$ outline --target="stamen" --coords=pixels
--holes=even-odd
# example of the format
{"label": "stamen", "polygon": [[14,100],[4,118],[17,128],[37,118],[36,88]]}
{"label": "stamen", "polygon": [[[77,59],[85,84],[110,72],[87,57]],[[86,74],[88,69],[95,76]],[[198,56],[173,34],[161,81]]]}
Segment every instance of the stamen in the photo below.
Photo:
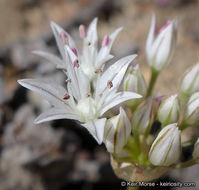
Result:
{"label": "stamen", "polygon": [[66,82],[69,83],[71,82],[71,79],[67,79]]}
{"label": "stamen", "polygon": [[91,95],[91,93],[87,93],[87,97],[90,97]]}
{"label": "stamen", "polygon": [[81,39],[82,37],[82,39],[86,37],[86,27],[84,25],[80,25],[79,28],[79,33]]}
{"label": "stamen", "polygon": [[113,87],[113,85],[112,81],[109,80],[107,83],[107,86],[109,89]]}
{"label": "stamen", "polygon": [[66,93],[63,98],[64,100],[68,100],[70,97],[70,95]]}
{"label": "stamen", "polygon": [[64,32],[61,32],[60,37],[63,43],[66,44],[68,43],[67,36]]}
{"label": "stamen", "polygon": [[74,61],[74,65],[73,66],[78,68],[79,66],[79,61],[77,59]]}
{"label": "stamen", "polygon": [[71,49],[76,56],[78,56],[77,51],[75,48],[71,48]]}
{"label": "stamen", "polygon": [[102,43],[102,47],[104,47],[108,45],[109,43],[109,36],[107,35],[105,35],[103,40]]}
{"label": "stamen", "polygon": [[98,74],[102,73],[102,70],[100,69],[98,69],[94,71],[96,72],[94,73]]}
{"label": "stamen", "polygon": [[88,41],[87,41],[84,43],[88,46],[90,46],[92,44]]}

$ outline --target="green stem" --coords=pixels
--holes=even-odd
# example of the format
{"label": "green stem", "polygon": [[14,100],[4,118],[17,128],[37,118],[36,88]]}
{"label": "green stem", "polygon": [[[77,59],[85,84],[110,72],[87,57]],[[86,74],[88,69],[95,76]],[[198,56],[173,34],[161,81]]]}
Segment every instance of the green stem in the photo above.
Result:
{"label": "green stem", "polygon": [[151,77],[149,85],[147,92],[147,96],[145,97],[149,97],[150,96],[152,92],[156,81],[158,76],[159,72],[156,71],[152,69],[151,73]]}
{"label": "green stem", "polygon": [[178,128],[180,129],[178,130],[182,130],[181,131],[187,127],[187,125],[186,124],[182,122]]}
{"label": "green stem", "polygon": [[189,167],[197,163],[196,162],[197,159],[192,159],[185,162],[181,163],[180,163],[175,166],[176,169]]}
{"label": "green stem", "polygon": [[192,138],[194,139],[191,139],[182,143],[182,147],[187,147],[191,145],[195,144],[195,143],[197,140],[197,138]]}

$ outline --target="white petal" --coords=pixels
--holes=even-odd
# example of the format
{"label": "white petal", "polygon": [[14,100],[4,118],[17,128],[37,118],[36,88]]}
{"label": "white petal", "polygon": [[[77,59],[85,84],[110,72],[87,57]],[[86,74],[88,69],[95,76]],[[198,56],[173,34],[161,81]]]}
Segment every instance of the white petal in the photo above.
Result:
{"label": "white petal", "polygon": [[42,51],[33,51],[32,53],[40,56],[44,58],[50,62],[56,65],[57,67],[57,68],[66,70],[66,67],[63,61],[58,57],[50,53]]}
{"label": "white petal", "polygon": [[69,58],[69,63],[65,64],[68,66],[66,66],[68,71],[67,74],[69,78],[70,78],[72,82],[71,81],[72,90],[75,89],[76,99],[85,98],[90,91],[90,85],[88,77],[85,75],[81,68],[81,64],[78,68],[73,66],[73,62],[77,59],[76,58],[71,49],[67,46],[65,46],[66,55],[68,52]]}
{"label": "white petal", "polygon": [[106,118],[101,118],[103,119],[93,120],[95,121],[90,121],[84,124],[81,125],[84,126],[88,130],[98,143],[99,144],[101,144],[103,140],[104,133],[104,129],[106,121]]}
{"label": "white petal", "polygon": [[119,60],[108,68],[102,75],[100,78],[98,78],[96,89],[96,95],[98,95],[104,91],[107,87],[107,83],[108,81],[112,81],[113,85],[113,88],[111,90],[119,87],[120,84],[128,67],[131,62],[135,59],[136,55],[129,55],[131,56],[127,56]]}
{"label": "white petal", "polygon": [[70,112],[65,109],[53,108],[51,108],[51,109],[43,113],[35,119],[34,123],[37,124],[42,123],[48,121],[60,119],[77,119],[75,113]]}
{"label": "white petal", "polygon": [[63,58],[64,56],[64,45],[65,45],[62,41],[60,37],[61,32],[64,32],[66,34],[68,42],[70,47],[73,48],[77,49],[74,41],[70,35],[62,28],[55,23],[53,22],[51,22],[51,27],[53,31],[54,35],[56,39],[57,44],[60,52]]}
{"label": "white petal", "polygon": [[63,99],[64,95],[66,94],[66,90],[62,87],[58,85],[55,86],[55,85],[48,83],[35,79],[21,79],[23,80],[18,80],[18,83],[23,86],[37,93],[49,101],[52,105],[62,107],[67,107],[67,109],[70,105],[69,106],[70,99],[66,101],[66,100]]}
{"label": "white petal", "polygon": [[151,54],[152,47],[153,41],[154,43],[155,33],[156,21],[155,14],[152,14],[152,18],[150,28],[147,39],[146,45],[146,49],[147,59],[150,60],[151,60],[151,56],[153,56],[152,52]]}
{"label": "white petal", "polygon": [[97,56],[96,65],[95,63],[95,68],[97,69],[101,68],[101,67],[104,63],[112,58],[109,54],[114,41],[115,41],[115,40],[117,36],[120,32],[122,29],[122,27],[121,27],[117,29],[109,36],[109,44],[107,46],[103,47],[102,46]]}
{"label": "white petal", "polygon": [[131,92],[119,92],[117,93],[113,96],[108,98],[108,102],[107,99],[101,110],[100,111],[100,116],[101,116],[108,110],[121,103],[128,100],[137,98],[141,98],[142,96],[138,94]]}
{"label": "white petal", "polygon": [[97,32],[97,23],[98,19],[96,18],[94,18],[92,22],[90,24],[87,31],[87,35],[86,39],[92,44],[98,45],[97,44],[98,39]]}

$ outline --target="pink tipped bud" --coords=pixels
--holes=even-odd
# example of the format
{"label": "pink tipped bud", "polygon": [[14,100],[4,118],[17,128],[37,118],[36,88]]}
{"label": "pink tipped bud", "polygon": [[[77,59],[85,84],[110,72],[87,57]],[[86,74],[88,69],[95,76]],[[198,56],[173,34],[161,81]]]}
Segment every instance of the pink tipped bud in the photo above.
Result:
{"label": "pink tipped bud", "polygon": [[79,28],[79,32],[80,38],[85,38],[86,36],[86,27],[84,25],[80,25]]}
{"label": "pink tipped bud", "polygon": [[112,81],[109,80],[107,83],[107,86],[109,89],[113,87],[113,85]]}
{"label": "pink tipped bud", "polygon": [[77,59],[76,61],[75,59],[74,64],[73,66],[78,68],[79,67],[79,63]]}
{"label": "pink tipped bud", "polygon": [[71,48],[71,49],[76,56],[78,56],[77,51],[75,48]]}
{"label": "pink tipped bud", "polygon": [[63,43],[66,44],[67,42],[67,35],[63,32],[61,32],[60,35],[60,37]]}
{"label": "pink tipped bud", "polygon": [[70,95],[66,93],[63,98],[64,100],[68,100],[70,97]]}
{"label": "pink tipped bud", "polygon": [[105,35],[103,40],[102,43],[102,47],[104,47],[108,45],[109,43],[109,36],[107,35]]}
{"label": "pink tipped bud", "polygon": [[161,32],[167,28],[171,23],[173,21],[169,20],[165,23],[167,24],[164,24],[161,28],[159,32]]}

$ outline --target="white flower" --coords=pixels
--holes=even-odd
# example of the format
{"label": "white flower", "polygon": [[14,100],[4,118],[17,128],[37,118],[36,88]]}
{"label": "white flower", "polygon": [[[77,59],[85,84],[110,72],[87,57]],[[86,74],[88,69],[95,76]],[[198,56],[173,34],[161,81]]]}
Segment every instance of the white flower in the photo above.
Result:
{"label": "white flower", "polygon": [[39,123],[52,120],[59,119],[65,119],[63,118],[74,119],[80,121],[84,127],[86,127],[96,140],[100,144],[103,140],[104,128],[106,119],[99,119],[106,111],[119,104],[127,100],[135,98],[140,98],[141,96],[135,93],[131,92],[117,92],[117,91],[122,80],[129,65],[133,60],[136,56],[134,55],[128,56],[121,59],[111,66],[103,73],[98,75],[93,94],[91,89],[89,80],[80,67],[79,68],[78,62],[71,49],[67,46],[65,46],[64,62],[66,63],[67,74],[68,76],[67,91],[62,87],[48,83],[35,79],[24,79],[18,81],[21,85],[29,89],[34,91],[42,96],[49,101],[49,102],[53,107],[48,111],[40,115],[35,121],[35,123]]}
{"label": "white flower", "polygon": [[114,56],[110,54],[110,52],[111,48],[114,41],[117,36],[122,29],[123,28],[120,28],[116,29],[113,33],[109,35],[105,35],[101,45],[101,47],[98,51],[98,46],[97,23],[97,18],[95,18],[91,23],[89,26],[87,32],[84,25],[80,25],[79,29],[80,35],[83,41],[82,53],[79,52],[74,41],[70,35],[59,26],[53,22],[51,22],[51,27],[53,31],[58,47],[59,51],[61,55],[62,59],[61,59],[54,55],[45,52],[39,51],[34,51],[33,53],[37,54],[56,64],[58,68],[62,68],[60,69],[66,70],[65,64],[63,58],[64,60],[65,54],[65,45],[68,45],[69,49],[72,50],[73,53],[76,59],[78,59],[78,63],[82,69],[85,75],[86,74],[89,79],[90,80],[91,80],[96,77],[97,77],[97,74],[103,71],[104,64]]}
{"label": "white flower", "polygon": [[156,22],[155,15],[153,15],[152,18],[151,25],[148,36],[146,44],[146,52],[148,64],[149,64],[151,68],[158,72],[160,71],[168,65],[170,61],[171,57],[173,53],[176,42],[177,24],[178,23],[174,20],[175,21],[168,21],[160,30],[158,35],[156,35]]}
{"label": "white flower", "polygon": [[199,91],[199,63],[198,63],[191,69],[192,70],[188,72],[184,78],[181,85],[181,90],[182,94],[186,97],[188,97],[194,93],[195,92]]}
{"label": "white flower", "polygon": [[180,156],[181,152],[181,132],[178,128],[177,124],[175,123],[167,126],[162,129],[153,143],[150,149],[149,155],[149,159],[152,164],[158,166],[169,166],[175,163],[176,163]]}
{"label": "white flower", "polygon": [[104,142],[108,151],[112,153],[120,154],[121,153],[123,148],[126,144],[129,136],[131,132],[131,125],[129,120],[124,110],[120,107],[120,113],[116,116],[115,116],[108,120],[106,126],[104,134]]}
{"label": "white flower", "polygon": [[183,122],[188,125],[197,125],[199,122],[199,92],[197,92],[193,94],[188,101],[184,116],[184,118]]}
{"label": "white flower", "polygon": [[171,96],[165,100],[163,101],[158,110],[158,118],[160,122],[164,125],[168,125],[168,124],[177,122],[179,118],[180,110],[179,105],[179,101],[177,95],[178,94]]}
{"label": "white flower", "polygon": [[152,113],[152,102],[153,102],[152,98],[150,98],[147,100],[137,108],[133,115],[132,120],[132,125],[133,131],[137,131],[140,134],[144,134],[149,128],[151,123]]}
{"label": "white flower", "polygon": [[198,138],[194,146],[193,157],[195,159],[199,158],[199,138]]}

